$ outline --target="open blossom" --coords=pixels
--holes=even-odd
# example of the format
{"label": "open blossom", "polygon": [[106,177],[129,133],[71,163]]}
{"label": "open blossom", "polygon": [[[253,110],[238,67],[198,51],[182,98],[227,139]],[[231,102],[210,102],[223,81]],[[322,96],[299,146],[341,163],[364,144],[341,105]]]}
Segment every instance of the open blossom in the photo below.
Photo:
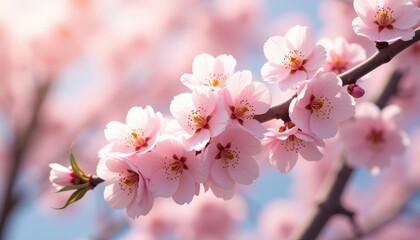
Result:
{"label": "open blossom", "polygon": [[148,188],[148,182],[135,164],[134,159],[128,159],[134,156],[122,157],[121,155],[113,154],[109,154],[101,158],[97,166],[97,175],[105,181],[104,197],[110,207],[117,209],[125,209],[128,216],[132,218],[135,218],[141,215],[146,215],[152,208],[154,199],[152,194]]}
{"label": "open blossom", "polygon": [[181,77],[181,82],[186,86],[192,90],[197,87],[201,87],[204,86],[209,87],[214,90],[217,90],[225,86],[229,80],[230,76],[234,73],[236,65],[236,60],[230,55],[220,55],[216,57],[216,58],[208,54],[205,53],[198,55],[194,58],[192,70],[193,74],[183,74]]}
{"label": "open blossom", "polygon": [[126,117],[126,124],[116,121],[112,121],[108,123],[104,132],[106,138],[110,144],[106,146],[100,151],[99,156],[108,152],[116,152],[126,154],[131,154],[135,153],[140,154],[148,151],[153,148],[160,133],[163,127],[163,118],[160,112],[155,113],[151,106],[146,106],[146,108],[138,107],[134,107],[129,110]]}
{"label": "open blossom", "polygon": [[391,157],[398,155],[403,153],[409,141],[407,134],[399,128],[397,120],[401,110],[397,105],[391,105],[386,107],[381,111],[377,106],[372,103],[366,102],[362,102],[357,106],[354,120],[346,121],[340,128],[340,137],[346,150],[347,162],[354,167],[363,166],[369,169],[374,173],[378,173],[383,168],[389,165]]}
{"label": "open blossom", "polygon": [[181,142],[177,140],[169,138],[159,141],[155,149],[150,153],[143,156],[137,161],[145,176],[150,179],[149,188],[156,196],[168,197],[172,197],[175,202],[179,204],[190,203],[194,195],[198,195],[200,188],[200,183],[204,182],[206,177],[201,160],[196,156],[195,152],[191,152],[185,151]]}
{"label": "open blossom", "polygon": [[264,80],[271,83],[278,82],[279,88],[282,90],[286,90],[297,87],[302,81],[312,78],[326,59],[325,50],[322,46],[314,44],[309,28],[298,25],[289,30],[284,37],[282,36],[275,36],[268,39],[264,46],[264,54],[269,61],[262,66],[261,73]]}
{"label": "open blossom", "polygon": [[348,119],[353,116],[355,107],[354,106],[354,100],[346,93],[341,92],[342,86],[341,80],[337,76],[336,74],[330,72],[319,74],[306,84],[306,86],[299,92],[297,97],[292,101],[289,107],[290,117],[293,123],[304,132],[309,133],[314,133],[317,137],[324,138],[333,137],[337,132],[337,123]]}
{"label": "open blossom", "polygon": [[225,107],[228,112],[232,124],[239,127],[243,127],[245,129],[258,136],[262,136],[265,130],[261,123],[254,119],[254,116],[260,114],[267,112],[271,104],[271,96],[267,87],[262,82],[252,82],[252,75],[250,71],[244,71],[234,74],[225,89],[222,90],[222,95],[225,102]]}
{"label": "open blossom", "polygon": [[71,185],[76,185],[81,183],[71,168],[72,167],[66,167],[61,165],[57,163],[51,163],[49,165],[51,169],[49,179],[53,186],[58,190],[62,189],[64,187]]}
{"label": "open blossom", "polygon": [[349,43],[343,38],[338,38],[333,41],[329,39],[325,38],[320,41],[320,44],[325,47],[327,54],[326,60],[323,66],[323,70],[328,72],[331,71],[340,74],[352,68],[366,59],[366,53],[363,47],[358,44],[354,43]]}
{"label": "open blossom", "polygon": [[323,156],[317,146],[321,147],[325,146],[323,140],[313,135],[314,134],[305,133],[300,130],[291,122],[286,122],[284,125],[277,129],[269,128],[267,133],[264,134],[264,138],[261,142],[263,148],[263,152],[267,153],[271,164],[282,172],[289,172],[296,164],[299,155],[303,157],[305,160],[312,161],[319,161]]}
{"label": "open blossom", "polygon": [[359,35],[364,36],[373,41],[390,41],[398,39],[407,40],[413,39],[414,33],[413,27],[415,27],[420,18],[420,9],[413,4],[406,0],[354,0],[354,7],[358,17],[354,19],[352,23],[354,31]]}
{"label": "open blossom", "polygon": [[174,97],[170,106],[170,111],[179,124],[186,133],[184,145],[187,150],[194,150],[198,151],[204,148],[205,145],[209,142],[210,138],[220,134],[226,127],[229,117],[223,106],[223,102],[221,98],[218,94],[206,88],[196,88],[193,93],[183,93]]}
{"label": "open blossom", "polygon": [[231,127],[216,137],[211,139],[209,146],[205,149],[204,162],[205,166],[209,173],[208,181],[210,181],[214,184],[227,190],[232,189],[235,185],[235,183],[244,184],[251,184],[259,175],[259,169],[254,157],[261,149],[261,145],[259,140],[246,131],[236,127]]}

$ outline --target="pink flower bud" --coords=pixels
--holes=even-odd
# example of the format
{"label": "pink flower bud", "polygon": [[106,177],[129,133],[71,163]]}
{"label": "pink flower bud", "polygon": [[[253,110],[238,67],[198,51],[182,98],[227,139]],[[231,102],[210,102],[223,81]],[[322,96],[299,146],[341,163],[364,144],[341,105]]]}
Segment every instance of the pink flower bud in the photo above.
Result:
{"label": "pink flower bud", "polygon": [[348,93],[354,97],[355,98],[359,98],[363,96],[364,96],[365,92],[365,90],[358,85],[356,84],[350,84],[347,89]]}
{"label": "pink flower bud", "polygon": [[59,190],[64,187],[70,185],[75,184],[75,179],[77,179],[73,171],[70,167],[68,168],[59,164],[55,163],[53,163],[49,165],[51,169],[49,179],[53,186],[58,190]]}

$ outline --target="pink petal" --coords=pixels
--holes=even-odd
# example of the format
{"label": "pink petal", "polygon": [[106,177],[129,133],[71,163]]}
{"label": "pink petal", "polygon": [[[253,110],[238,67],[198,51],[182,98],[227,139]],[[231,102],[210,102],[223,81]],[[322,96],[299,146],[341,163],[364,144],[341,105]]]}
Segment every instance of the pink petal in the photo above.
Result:
{"label": "pink petal", "polygon": [[108,142],[124,145],[125,145],[126,138],[131,132],[126,125],[120,122],[115,121],[111,121],[106,125],[106,129],[104,130],[105,138],[106,138]]}
{"label": "pink petal", "polygon": [[238,166],[243,169],[240,171],[242,171],[254,179],[256,179],[259,175],[259,167],[254,158],[246,154],[240,154],[240,161],[237,166]]}
{"label": "pink petal", "polygon": [[[352,23],[353,28],[356,34],[359,35],[366,37],[370,40],[372,41],[376,41],[379,40],[378,27],[378,26],[373,23],[367,22],[368,23],[363,22],[359,17],[357,18],[355,18]],[[364,0],[360,0],[362,1]]]}
{"label": "pink petal", "polygon": [[376,2],[369,0],[356,0],[352,3],[354,4],[354,8],[358,16],[365,22],[373,21],[372,19],[375,13]]}
{"label": "pink petal", "polygon": [[304,143],[304,147],[299,150],[299,154],[306,160],[311,161],[318,161],[322,159],[323,155],[317,147],[312,143]]}
{"label": "pink petal", "polygon": [[221,187],[225,189],[232,189],[234,186],[234,182],[230,176],[227,169],[223,166],[221,161],[217,160],[213,160],[213,164],[211,166],[210,170],[211,178],[214,182],[216,184]]}
{"label": "pink petal", "polygon": [[217,74],[222,74],[227,76],[231,75],[234,71],[236,66],[236,61],[231,55],[227,55],[223,54],[225,55],[220,55],[216,57],[214,64],[214,73]]}
{"label": "pink petal", "polygon": [[190,74],[185,73],[185,74],[182,75],[180,79],[181,83],[183,84],[191,90],[193,90],[195,86],[200,84],[200,83],[195,76],[196,75]]}
{"label": "pink petal", "polygon": [[213,74],[213,66],[215,59],[214,57],[208,54],[204,53],[199,55],[198,55],[194,58],[193,63],[192,70],[193,74],[197,77],[199,81],[203,81],[207,78],[208,78],[210,74]]}
{"label": "pink petal", "polygon": [[179,186],[177,190],[173,195],[172,197],[173,199],[176,203],[181,205],[185,203],[190,203],[193,198],[195,191],[195,184],[194,180],[188,172],[183,172],[179,180]]}
{"label": "pink petal", "polygon": [[119,186],[118,182],[106,186],[104,190],[104,198],[107,202],[108,204],[111,208],[120,209],[126,208],[130,203],[133,199],[133,197],[136,192],[131,193],[131,195],[126,191],[125,191]]}
{"label": "pink petal", "polygon": [[265,55],[269,62],[271,62],[277,64],[282,64],[284,56],[288,54],[290,50],[294,50],[288,48],[288,42],[286,38],[280,36],[276,36],[269,38],[265,43],[263,49]]}
{"label": "pink petal", "polygon": [[196,88],[192,95],[192,100],[196,110],[200,107],[202,108],[207,112],[203,115],[208,116],[214,109],[216,106],[217,102],[217,98],[211,90],[207,88]]}
{"label": "pink petal", "polygon": [[400,38],[405,41],[411,40],[414,36],[415,35],[414,30],[410,29],[405,29],[403,30],[395,28],[391,30],[390,30],[386,28],[379,33],[379,40],[382,41],[390,41],[395,40]]}
{"label": "pink petal", "polygon": [[332,99],[333,108],[330,114],[331,118],[338,122],[344,121],[350,118],[354,115],[355,111],[354,100],[346,93],[342,93],[337,97]]}
{"label": "pink petal", "polygon": [[264,80],[264,81],[272,83],[276,82],[286,77],[290,72],[291,71],[287,69],[282,65],[274,65],[273,63],[269,62],[268,62],[264,64],[261,70],[261,74]]}
{"label": "pink petal", "polygon": [[163,159],[158,155],[156,153],[152,152],[153,153],[148,153],[144,155],[136,161],[134,163],[137,167],[142,173],[145,177],[149,178],[155,174],[158,170],[163,169],[163,163],[164,159]]}
{"label": "pink petal", "polygon": [[320,68],[323,64],[326,59],[326,53],[325,48],[320,45],[316,45],[313,49],[309,56],[305,59],[308,61],[304,64],[304,68],[308,70],[316,70]]}
{"label": "pink petal", "polygon": [[307,79],[307,74],[303,71],[297,71],[292,74],[290,74],[285,78],[281,80],[278,84],[280,90],[285,91],[296,87],[302,82]]}
{"label": "pink petal", "polygon": [[184,140],[184,146],[187,151],[192,151],[193,149],[197,151],[198,151],[202,150],[209,141],[210,139],[210,132],[206,129],[201,129],[200,131],[194,134],[190,137]]}
{"label": "pink petal", "polygon": [[279,171],[284,173],[289,171],[294,167],[296,163],[298,158],[298,154],[294,151],[287,151],[280,145],[281,146],[277,147],[273,153],[271,160],[270,158],[270,163],[276,167]]}
{"label": "pink petal", "polygon": [[310,120],[310,126],[311,132],[312,132],[317,136],[321,138],[329,138],[335,136],[338,130],[337,125],[335,121],[331,119],[321,119],[317,118],[313,113]]}
{"label": "pink petal", "polygon": [[173,195],[178,188],[179,184],[179,179],[175,179],[171,180],[168,176],[165,170],[161,169],[151,176],[149,186],[150,191],[154,193],[157,196],[165,197],[169,197]]}
{"label": "pink petal", "polygon": [[309,121],[311,116],[311,112],[305,108],[295,107],[297,101],[296,97],[295,99],[293,99],[289,107],[289,114],[292,121],[299,128],[303,131],[306,132],[310,132],[310,128]]}
{"label": "pink petal", "polygon": [[292,44],[294,48],[293,50],[295,49],[300,51],[303,55],[308,56],[310,53],[314,45],[313,42],[312,35],[309,30],[308,27],[298,25],[293,27],[287,32],[285,36]]}
{"label": "pink petal", "polygon": [[414,5],[410,4],[406,4],[408,5],[402,5],[395,9],[395,17],[396,21],[392,25],[397,28],[402,29],[412,28],[413,27],[419,22],[420,18],[420,9]]}

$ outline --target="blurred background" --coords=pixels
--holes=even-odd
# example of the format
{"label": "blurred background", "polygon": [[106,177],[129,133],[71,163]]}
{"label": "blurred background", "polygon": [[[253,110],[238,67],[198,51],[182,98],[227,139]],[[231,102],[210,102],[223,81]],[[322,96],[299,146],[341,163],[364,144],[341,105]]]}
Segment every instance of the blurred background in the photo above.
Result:
{"label": "blurred background", "polygon": [[[124,121],[129,107],[149,105],[169,117],[169,105],[174,95],[190,91],[178,81],[183,73],[190,73],[193,57],[204,52],[214,55],[231,54],[238,61],[236,70],[251,69],[255,81],[261,81],[260,68],[266,61],[263,52],[263,44],[270,36],[282,35],[295,24],[308,25],[316,38],[341,36],[364,47],[369,57],[374,51],[373,44],[354,34],[350,22],[356,17],[350,0],[294,0],[179,0],[0,0],[0,204],[2,213],[0,239],[24,240],[30,239],[285,239],[296,225],[303,221],[330,166],[340,153],[333,147],[324,149],[324,159],[316,164],[301,160],[289,174],[281,174],[265,162],[261,163],[260,177],[254,184],[242,188],[233,200],[224,202],[206,194],[197,198],[188,206],[178,206],[170,201],[158,200],[149,216],[133,221],[125,218],[124,212],[108,208],[103,198],[103,188],[99,187],[65,210],[58,211],[52,208],[62,206],[70,194],[64,193],[57,194],[48,181],[49,163],[57,162],[67,166],[71,146],[78,162],[88,173],[95,173],[98,150],[107,143],[103,134],[106,123],[113,120]],[[361,224],[368,224],[382,218],[382,212],[388,213],[390,219],[368,237],[393,236],[418,236],[420,232],[420,167],[415,147],[411,147],[407,153],[379,176],[373,177],[365,170],[358,170],[345,194],[345,202],[356,212]],[[417,123],[419,119],[418,109],[419,69],[411,66],[419,63],[420,48],[419,43],[404,53],[404,66],[397,60],[371,73],[365,80],[366,100],[375,96],[395,69],[404,72],[400,99],[395,99],[406,111],[405,126],[412,137],[412,146],[418,145],[420,138]],[[339,239],[351,236],[351,226],[346,219],[334,218],[322,234],[322,239]],[[291,94],[278,92],[275,86],[270,86],[273,94],[273,105],[280,103]],[[336,138],[328,142],[334,146]]]}

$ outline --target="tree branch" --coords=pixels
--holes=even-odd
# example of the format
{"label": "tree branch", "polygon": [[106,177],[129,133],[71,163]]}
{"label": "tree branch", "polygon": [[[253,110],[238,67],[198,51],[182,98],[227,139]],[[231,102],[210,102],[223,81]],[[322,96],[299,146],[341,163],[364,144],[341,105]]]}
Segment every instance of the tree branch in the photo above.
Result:
{"label": "tree branch", "polygon": [[[362,77],[378,67],[388,62],[401,52],[418,41],[420,40],[420,27],[415,30],[415,35],[412,40],[406,41],[398,40],[386,47],[378,50],[376,53],[366,60],[355,67],[339,75],[343,83],[343,86],[353,83],[356,83],[358,79]],[[284,121],[290,120],[289,115],[289,106],[292,100],[296,95],[290,99],[283,103],[270,108],[265,114],[257,115],[256,114],[255,119],[261,122],[265,122],[274,119],[281,119]]]}

